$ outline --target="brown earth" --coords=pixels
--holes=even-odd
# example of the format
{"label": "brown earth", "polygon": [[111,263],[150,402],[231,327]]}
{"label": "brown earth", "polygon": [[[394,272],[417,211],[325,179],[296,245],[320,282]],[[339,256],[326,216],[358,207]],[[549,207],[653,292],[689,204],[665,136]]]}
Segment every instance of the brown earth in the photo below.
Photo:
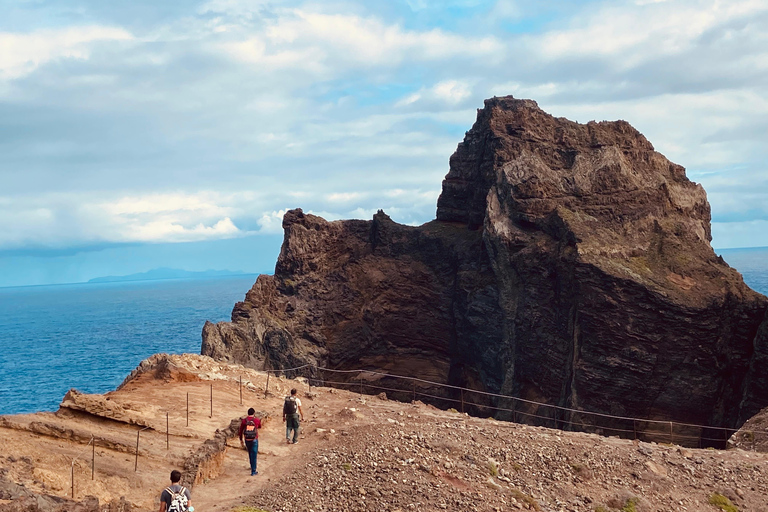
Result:
{"label": "brown earth", "polygon": [[[196,355],[169,356],[157,355],[144,362],[119,389],[101,396],[70,393],[59,412],[0,417],[0,511],[107,510],[155,510],[171,469],[183,469],[185,482],[192,483],[193,504],[198,512],[230,511],[245,504],[273,512],[282,511],[533,510],[552,511],[630,510],[628,503],[635,500],[635,511],[717,511],[708,501],[715,492],[726,496],[743,511],[768,511],[768,455],[744,450],[701,450],[536,427],[470,417],[419,403],[405,403],[329,388],[308,388],[306,382],[270,377],[270,393],[265,399],[266,374],[237,365],[227,365]],[[232,420],[241,417],[250,405],[267,419],[260,435],[259,476],[249,477],[247,455],[231,437],[226,446],[213,440],[217,428],[222,436],[232,434]],[[306,420],[299,444],[287,445],[280,417],[283,397],[291,387],[299,388]],[[134,471],[136,431],[144,425],[151,426],[141,434],[138,471]],[[95,480],[90,480],[91,436],[96,438]],[[77,505],[68,499],[73,456]],[[169,411],[170,443],[166,450],[165,413]],[[190,393],[190,425],[186,427],[186,393]],[[209,417],[211,383],[214,391],[213,419]],[[239,396],[239,377],[244,381],[243,406]]]}

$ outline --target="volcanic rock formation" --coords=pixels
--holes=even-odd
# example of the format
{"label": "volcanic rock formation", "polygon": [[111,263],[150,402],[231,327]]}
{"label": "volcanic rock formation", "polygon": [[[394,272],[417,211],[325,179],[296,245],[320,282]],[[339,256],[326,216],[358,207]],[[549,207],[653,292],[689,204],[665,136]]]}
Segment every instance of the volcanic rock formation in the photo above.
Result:
{"label": "volcanic rock formation", "polygon": [[[378,370],[570,408],[614,415],[736,427],[768,403],[768,387],[763,369],[768,358],[767,298],[755,292],[710,248],[710,210],[703,187],[688,180],[684,168],[658,154],[647,139],[625,121],[580,124],[546,114],[532,101],[505,97],[489,99],[452,158],[437,207],[437,219],[416,228],[397,224],[381,211],[370,221],[329,221],[293,209],[283,219],[285,237],[274,276],[262,275],[232,313],[232,322],[204,325],[202,354],[259,368],[288,368],[310,363],[329,368]],[[572,428],[596,422],[595,417],[504,399],[477,398],[475,402],[515,411],[517,420],[534,421],[537,415]],[[695,429],[686,435],[707,437],[707,433]],[[496,410],[496,416],[509,417],[514,413]],[[610,426],[627,429],[618,419]],[[630,425],[650,431],[653,425]]]}

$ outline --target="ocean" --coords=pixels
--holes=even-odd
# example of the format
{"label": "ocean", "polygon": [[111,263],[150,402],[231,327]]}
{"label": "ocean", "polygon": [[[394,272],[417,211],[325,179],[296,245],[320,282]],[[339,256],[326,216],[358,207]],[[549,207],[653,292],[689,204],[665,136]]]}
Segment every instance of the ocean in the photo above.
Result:
{"label": "ocean", "polygon": [[241,301],[256,279],[257,275],[239,275],[228,277],[109,283],[0,288],[0,414],[21,413],[56,410],[65,393],[72,387],[87,393],[102,393],[116,388],[142,360],[155,353],[200,353],[201,331],[206,320],[217,321],[228,320],[235,302]]}
{"label": "ocean", "polygon": [[[200,353],[202,326],[206,320],[217,321],[228,320],[234,303],[242,300],[256,279],[256,275],[227,277],[134,282],[0,288],[0,414],[55,410],[68,389],[73,387],[85,393],[101,393],[114,389],[145,358],[155,353]],[[742,272],[747,285],[768,296],[768,248],[717,250],[731,266]]]}

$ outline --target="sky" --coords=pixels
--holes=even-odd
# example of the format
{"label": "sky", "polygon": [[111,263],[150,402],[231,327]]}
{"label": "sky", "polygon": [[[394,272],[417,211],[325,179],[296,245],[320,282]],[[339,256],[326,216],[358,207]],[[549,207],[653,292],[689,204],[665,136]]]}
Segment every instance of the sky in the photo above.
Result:
{"label": "sky", "polygon": [[397,222],[419,225],[432,219],[450,156],[471,126],[485,98],[504,95],[534,99],[546,112],[579,121],[627,119],[669,159],[686,167],[689,178],[704,185],[711,203],[714,248],[768,247],[768,0],[694,0],[568,1],[468,0],[312,1],[0,0],[0,286],[77,282],[104,275],[124,275],[161,267],[271,272],[280,247],[282,213],[296,206],[329,219],[368,218],[382,208]]}

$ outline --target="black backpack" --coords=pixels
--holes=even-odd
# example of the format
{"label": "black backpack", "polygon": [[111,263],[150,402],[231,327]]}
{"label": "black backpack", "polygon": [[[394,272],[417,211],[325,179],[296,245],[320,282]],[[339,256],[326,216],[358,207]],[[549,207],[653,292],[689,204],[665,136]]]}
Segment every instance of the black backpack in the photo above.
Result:
{"label": "black backpack", "polygon": [[257,435],[257,431],[256,424],[253,417],[246,417],[246,423],[244,431],[244,439],[247,441],[252,441],[256,439]]}
{"label": "black backpack", "polygon": [[283,410],[283,415],[293,415],[297,413],[297,405],[295,397],[291,396],[286,397]]}

